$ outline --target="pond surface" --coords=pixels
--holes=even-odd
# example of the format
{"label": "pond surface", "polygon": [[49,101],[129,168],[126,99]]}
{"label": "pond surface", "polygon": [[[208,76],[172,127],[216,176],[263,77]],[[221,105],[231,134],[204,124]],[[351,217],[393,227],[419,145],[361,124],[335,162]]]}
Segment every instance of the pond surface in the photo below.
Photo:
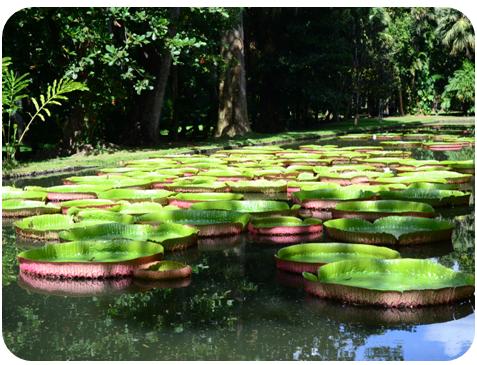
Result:
{"label": "pond surface", "polygon": [[[465,302],[452,305],[403,310],[352,306],[310,297],[303,291],[301,277],[276,271],[273,256],[279,247],[256,241],[247,236],[200,241],[198,247],[180,253],[168,254],[167,258],[187,262],[193,266],[194,272],[191,281],[175,282],[176,288],[153,288],[151,283],[127,279],[108,281],[51,281],[19,276],[15,255],[24,248],[16,240],[11,224],[3,223],[3,337],[9,349],[20,358],[31,360],[444,360],[457,358],[469,349],[474,337],[474,302]],[[440,211],[440,215],[453,219],[456,224],[452,244],[435,244],[400,250],[403,257],[430,258],[456,270],[474,272],[474,206]],[[62,176],[17,182],[17,186],[36,184],[46,186],[58,184]],[[429,152],[415,150],[415,158],[430,158]],[[431,158],[443,159],[450,157],[431,153]],[[335,141],[322,141],[329,145]]]}

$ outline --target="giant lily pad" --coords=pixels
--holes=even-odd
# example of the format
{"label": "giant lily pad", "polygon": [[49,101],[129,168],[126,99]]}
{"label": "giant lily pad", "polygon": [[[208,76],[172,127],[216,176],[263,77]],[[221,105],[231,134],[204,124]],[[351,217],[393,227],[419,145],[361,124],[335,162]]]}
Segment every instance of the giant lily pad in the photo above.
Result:
{"label": "giant lily pad", "polygon": [[120,204],[111,200],[103,199],[81,199],[79,200],[71,200],[62,202],[59,204],[61,208],[63,214],[66,214],[68,210],[73,207],[80,208],[99,208],[97,209],[106,208],[111,208]]}
{"label": "giant lily pad", "polygon": [[173,223],[183,224],[195,227],[199,230],[198,237],[216,236],[240,234],[246,226],[250,215],[231,211],[209,210],[163,210],[139,216],[137,220],[138,223],[155,224],[160,224],[168,222]]}
{"label": "giant lily pad", "polygon": [[37,200],[41,201],[46,200],[47,193],[43,191],[26,191],[21,189],[9,187],[2,187],[2,201],[12,199],[16,199],[16,200],[20,199],[29,200]]}
{"label": "giant lily pad", "polygon": [[335,262],[322,266],[316,275],[304,272],[305,284],[305,290],[311,294],[324,298],[329,298],[359,304],[376,305],[390,307],[434,305],[454,302],[473,296],[474,290],[474,279],[473,275],[456,272],[430,260],[414,259],[395,259],[391,260],[373,259],[356,259]]}
{"label": "giant lily pad", "polygon": [[89,208],[91,209],[79,209],[73,206],[68,212],[68,214],[73,215],[77,221],[81,222],[87,220],[113,222],[128,224],[133,224],[135,220],[133,216],[124,214],[117,212],[107,210],[97,209]]}
{"label": "giant lily pad", "polygon": [[[441,182],[447,183],[466,183],[470,181],[473,175],[467,174],[462,174],[457,172],[451,171],[431,171],[425,173],[425,178],[430,179],[445,180]],[[410,172],[406,173],[402,173],[398,176],[414,178],[413,177],[417,178],[421,177],[422,173],[417,173]],[[432,180],[428,182],[433,182]],[[442,181],[435,181],[440,182]]]}
{"label": "giant lily pad", "polygon": [[198,230],[194,228],[178,224],[168,223],[164,223],[157,227],[153,227],[149,225],[112,223],[106,223],[93,226],[78,227],[74,227],[64,231],[59,234],[60,238],[67,241],[96,239],[116,239],[145,240],[160,243],[166,250],[171,251],[186,248],[196,244]]}
{"label": "giant lily pad", "polygon": [[344,242],[352,242],[374,244],[380,244],[403,245],[447,241],[451,241],[452,231],[455,225],[450,222],[430,218],[397,216],[391,216],[378,219],[373,223],[357,218],[343,218],[330,220],[324,223],[327,234],[332,238]]}
{"label": "giant lily pad", "polygon": [[339,189],[340,185],[335,183],[329,182],[304,181],[288,181],[287,186],[287,192],[292,193],[300,191],[306,191],[324,189],[329,189],[334,190]]}
{"label": "giant lily pad", "polygon": [[191,205],[190,209],[199,210],[229,210],[244,213],[248,213],[254,216],[266,216],[289,215],[295,215],[298,213],[299,205],[294,205],[290,208],[288,204],[284,202],[261,200],[244,200],[242,201],[223,201],[205,202],[195,203]]}
{"label": "giant lily pad", "polygon": [[373,139],[380,140],[378,141],[385,140],[400,140],[402,136],[402,134],[400,133],[396,133],[387,132],[383,133],[377,133],[373,135]]}
{"label": "giant lily pad", "polygon": [[408,189],[415,189],[446,190],[455,190],[459,188],[458,184],[439,183],[425,182],[415,182],[408,185]]}
{"label": "giant lily pad", "polygon": [[462,142],[454,141],[455,142],[448,141],[450,142],[437,142],[423,143],[423,147],[426,149],[433,151],[458,151],[462,149],[466,144]]}
{"label": "giant lily pad", "polygon": [[183,279],[191,276],[192,272],[192,268],[188,265],[180,262],[164,260],[150,263],[147,265],[143,265],[143,267],[134,271],[134,276],[142,279],[151,280],[172,280]]}
{"label": "giant lily pad", "polygon": [[229,186],[231,191],[239,193],[248,192],[270,193],[285,192],[287,189],[287,182],[284,180],[270,180],[261,179],[257,180],[244,181],[230,182],[225,183]]}
{"label": "giant lily pad", "polygon": [[367,139],[371,140],[373,136],[372,134],[362,134],[355,133],[351,134],[348,134],[337,137],[340,139],[347,140],[354,140],[363,139],[363,140]]}
{"label": "giant lily pad", "polygon": [[358,162],[378,167],[392,167],[399,166],[401,163],[403,159],[398,157],[371,157],[373,158],[360,159]]}
{"label": "giant lily pad", "polygon": [[69,278],[92,278],[122,276],[129,276],[142,265],[162,258],[164,249],[160,244],[149,242],[122,240],[112,241],[80,241],[46,246],[21,252],[18,256],[20,271],[36,275]]}
{"label": "giant lily pad", "polygon": [[201,202],[214,201],[218,201],[239,200],[243,199],[243,195],[236,193],[178,193],[173,196],[169,197],[168,200],[170,205],[174,205],[180,208],[188,208],[194,203]]}
{"label": "giant lily pad", "polygon": [[150,179],[141,179],[128,177],[120,175],[111,175],[113,176],[102,175],[98,176],[94,175],[95,176],[77,176],[68,178],[64,180],[64,183],[68,185],[72,184],[77,185],[75,184],[84,185],[82,184],[91,185],[97,185],[105,187],[109,185],[109,188],[148,188],[151,184]]}
{"label": "giant lily pad", "polygon": [[99,185],[62,185],[50,187],[46,189],[47,193],[47,199],[51,201],[60,201],[82,199],[93,199],[97,198],[99,192],[111,189],[111,185]]}
{"label": "giant lily pad", "polygon": [[155,212],[159,210],[165,209],[161,204],[154,202],[144,202],[132,203],[124,202],[128,204],[123,204],[116,210],[123,214],[133,215],[134,216],[146,214]]}
{"label": "giant lily pad", "polygon": [[409,151],[405,151],[398,149],[399,150],[394,150],[374,151],[368,151],[367,154],[368,154],[370,158],[377,157],[390,158],[394,157],[407,158],[411,156],[413,152]]}
{"label": "giant lily pad", "polygon": [[98,221],[88,220],[77,224],[74,217],[61,214],[47,214],[45,215],[39,215],[25,218],[15,222],[14,224],[17,235],[28,239],[43,240],[47,240],[54,241],[59,239],[59,232],[75,226],[85,226],[98,224]]}
{"label": "giant lily pad", "polygon": [[226,192],[228,189],[227,185],[223,182],[215,181],[217,179],[214,177],[209,177],[204,176],[193,179],[176,180],[174,183],[167,185],[167,189],[177,192]]}
{"label": "giant lily pad", "polygon": [[307,209],[318,209],[318,210],[334,208],[338,202],[353,200],[366,200],[371,199],[377,195],[373,192],[349,188],[344,188],[340,189],[322,189],[310,191],[302,191],[293,193],[292,198],[295,203],[300,204],[302,208]]}
{"label": "giant lily pad", "polygon": [[352,172],[340,173],[332,173],[334,172],[321,173],[319,176],[319,180],[325,182],[334,182],[344,186],[349,185],[362,183],[366,183],[372,180],[378,178],[391,177],[394,175],[390,172],[366,171],[350,171]]}
{"label": "giant lily pad", "polygon": [[455,161],[449,160],[447,161],[441,161],[442,164],[448,166],[455,171],[458,172],[466,174],[474,174],[475,172],[475,167],[474,160],[469,160]]}
{"label": "giant lily pad", "polygon": [[415,174],[417,173],[411,173],[414,175],[408,176],[381,177],[372,180],[370,184],[402,184],[409,185],[419,183],[447,184],[447,180],[443,178],[427,176],[429,174],[420,172],[422,173]]}
{"label": "giant lily pad", "polygon": [[436,214],[431,205],[424,203],[420,203],[411,201],[389,200],[381,200],[379,201],[365,201],[343,202],[336,204],[336,205],[332,212],[333,218],[360,218],[370,220],[374,220],[386,216],[409,216],[432,217]]}
{"label": "giant lily pad", "polygon": [[278,269],[297,273],[308,272],[315,272],[319,267],[328,263],[349,259],[362,258],[370,258],[393,259],[400,258],[399,252],[388,248],[369,245],[342,243],[308,243],[295,245],[280,249],[275,256],[276,265]]}
{"label": "giant lily pad", "polygon": [[17,217],[24,217],[36,215],[41,214],[46,214],[59,213],[61,209],[57,205],[46,203],[42,201],[34,200],[23,200],[12,199],[8,200],[2,200],[2,217],[6,218]]}
{"label": "giant lily pad", "polygon": [[131,202],[155,202],[161,204],[167,204],[167,198],[174,193],[166,190],[156,189],[147,190],[127,189],[114,189],[104,192],[98,193],[98,198],[104,199],[117,200],[123,200]]}
{"label": "giant lily pad", "polygon": [[408,149],[417,148],[422,146],[422,142],[420,141],[414,141],[408,140],[410,141],[384,141],[380,142],[384,147],[395,148],[404,149]]}
{"label": "giant lily pad", "polygon": [[224,168],[222,169],[210,169],[206,171],[200,171],[196,176],[210,176],[218,178],[218,181],[225,180],[230,181],[239,180],[246,180],[252,177],[252,174],[249,172],[245,172],[241,170],[237,169],[229,168]]}
{"label": "giant lily pad", "polygon": [[303,220],[297,217],[282,216],[280,217],[273,217],[255,218],[251,220],[248,226],[249,232],[253,234],[273,236],[277,235],[282,236],[296,235],[320,233],[323,231],[322,220],[312,218],[308,218]]}
{"label": "giant lily pad", "polygon": [[405,189],[407,190],[395,191],[384,191],[380,192],[380,196],[385,199],[391,199],[411,201],[425,203],[429,204],[435,207],[454,205],[468,205],[469,203],[470,193],[453,190],[423,189]]}

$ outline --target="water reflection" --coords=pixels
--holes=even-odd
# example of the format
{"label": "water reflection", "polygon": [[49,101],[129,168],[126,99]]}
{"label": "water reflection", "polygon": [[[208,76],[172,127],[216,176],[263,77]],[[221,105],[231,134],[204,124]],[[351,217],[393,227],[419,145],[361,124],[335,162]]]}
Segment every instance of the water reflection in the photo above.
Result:
{"label": "water reflection", "polygon": [[132,287],[139,291],[161,288],[159,289],[171,289],[184,288],[190,286],[192,282],[191,276],[187,278],[170,280],[148,280],[134,279]]}
{"label": "water reflection", "polygon": [[20,272],[18,278],[18,285],[22,288],[30,292],[41,294],[62,296],[75,297],[84,297],[108,295],[115,295],[125,293],[131,291],[133,282],[132,278],[103,279],[83,280],[64,280],[41,277]]}
{"label": "water reflection", "polygon": [[382,325],[393,326],[393,328],[408,328],[407,325],[419,325],[446,322],[466,317],[474,313],[474,304],[472,300],[446,305],[431,306],[414,308],[385,308],[344,304],[334,301],[321,299],[307,295],[305,301],[305,305],[307,310],[314,315],[318,315],[330,318],[339,322],[354,323],[360,323],[373,326]]}
{"label": "water reflection", "polygon": [[[387,330],[382,334],[370,336],[365,344],[356,350],[356,360],[388,360],[393,359],[392,354],[399,350],[400,355],[399,359],[412,360],[425,360],[429,361],[442,360],[448,360],[457,358],[467,351],[473,342],[474,334],[475,315],[472,314],[465,317],[446,322],[414,327],[412,331],[398,330]],[[427,345],[423,346],[423,342]]]}

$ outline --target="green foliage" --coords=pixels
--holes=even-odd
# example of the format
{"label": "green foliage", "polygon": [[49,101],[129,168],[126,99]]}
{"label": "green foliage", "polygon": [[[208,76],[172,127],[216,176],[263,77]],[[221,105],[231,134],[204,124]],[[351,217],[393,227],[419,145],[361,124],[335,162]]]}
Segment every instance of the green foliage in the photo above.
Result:
{"label": "green foliage", "polygon": [[[58,81],[54,80],[52,85],[48,85],[46,94],[39,94],[39,103],[35,97],[31,97],[23,92],[29,85],[31,81],[28,73],[23,74],[17,78],[15,71],[8,69],[12,64],[10,56],[2,59],[2,118],[4,122],[2,124],[2,133],[4,141],[6,154],[6,164],[15,164],[15,156],[17,152],[22,146],[23,141],[32,124],[37,118],[45,122],[47,117],[51,117],[51,112],[49,108],[54,105],[62,105],[60,100],[68,100],[66,94],[76,91],[84,91],[88,90],[85,84],[71,80],[66,78],[62,78]],[[18,124],[16,121],[17,115],[22,109],[22,104],[25,99],[33,104],[34,108],[34,114],[28,113],[30,119],[26,122],[22,131],[18,129]]]}
{"label": "green foliage", "polygon": [[475,49],[475,37],[471,22],[467,17],[457,10],[449,8],[438,9],[439,16],[440,14],[437,31],[442,39],[442,44],[449,49],[450,49],[451,55],[457,55],[461,53],[465,53],[467,57],[472,57]]}
{"label": "green foliage", "polygon": [[442,108],[446,110],[457,107],[461,108],[466,113],[474,113],[475,93],[474,84],[475,86],[475,66],[472,62],[465,60],[462,66],[459,70],[455,71],[445,88],[442,98],[443,99]]}
{"label": "green foliage", "polygon": [[[248,112],[254,131],[270,133],[289,130],[317,129],[324,122],[347,119],[357,111],[362,115],[379,116],[405,113],[428,114],[437,113],[447,81],[462,64],[464,58],[473,59],[474,35],[470,21],[457,10],[428,8],[275,8],[140,8],[114,7],[110,8],[29,8],[20,10],[9,19],[4,30],[4,52],[14,60],[16,73],[10,70],[4,79],[12,93],[4,93],[2,100],[13,116],[23,107],[34,114],[42,106],[41,99],[23,100],[33,85],[47,85],[51,80],[65,78],[86,84],[91,92],[78,94],[74,105],[63,105],[62,114],[47,116],[51,108],[42,109],[36,119],[49,118],[51,122],[46,129],[39,123],[33,123],[28,142],[35,152],[43,144],[62,145],[66,154],[86,149],[104,149],[112,143],[118,145],[149,145],[150,132],[147,127],[150,105],[154,103],[161,75],[167,75],[158,134],[162,140],[204,140],[212,134],[217,123],[219,96],[217,92],[222,72],[227,63],[221,51],[223,36],[236,23],[238,15],[243,14],[244,42]],[[445,109],[473,110],[448,91],[443,101]],[[3,127],[12,135],[19,135],[24,125],[13,117]],[[4,60],[4,68],[9,69],[11,60]]]}

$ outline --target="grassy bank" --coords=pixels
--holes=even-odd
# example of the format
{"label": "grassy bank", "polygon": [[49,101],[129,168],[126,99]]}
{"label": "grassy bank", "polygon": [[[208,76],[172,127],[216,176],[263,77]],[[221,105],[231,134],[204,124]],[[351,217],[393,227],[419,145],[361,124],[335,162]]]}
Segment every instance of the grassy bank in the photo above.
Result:
{"label": "grassy bank", "polygon": [[275,134],[267,134],[251,133],[245,136],[231,139],[215,139],[211,141],[192,143],[187,146],[171,143],[159,146],[155,149],[122,149],[118,151],[109,151],[90,155],[78,154],[66,157],[62,157],[41,161],[23,163],[10,170],[3,169],[2,174],[3,179],[7,179],[28,176],[42,175],[66,171],[75,171],[87,168],[116,166],[123,161],[145,158],[167,154],[184,153],[205,153],[224,148],[233,148],[248,145],[259,145],[292,143],[296,141],[311,139],[320,139],[355,131],[356,132],[387,130],[398,128],[412,128],[431,125],[474,126],[474,117],[434,116],[406,116],[402,117],[389,117],[382,120],[372,119],[360,119],[358,127],[354,126],[352,121],[346,121],[335,123],[322,123],[319,130],[291,132],[286,132]]}

